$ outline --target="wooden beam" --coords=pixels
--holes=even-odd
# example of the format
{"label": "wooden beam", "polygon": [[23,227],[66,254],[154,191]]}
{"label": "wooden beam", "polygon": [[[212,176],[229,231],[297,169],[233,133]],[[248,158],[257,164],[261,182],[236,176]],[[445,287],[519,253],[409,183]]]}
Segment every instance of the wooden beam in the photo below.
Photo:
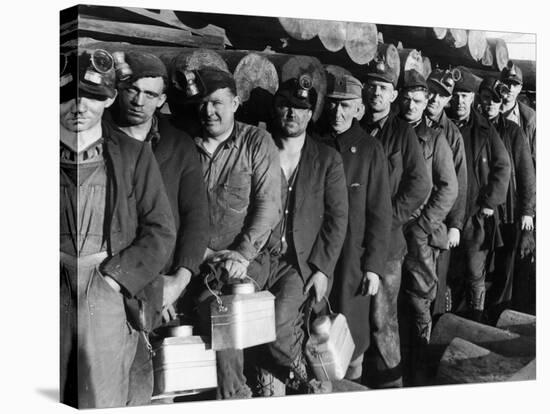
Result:
{"label": "wooden beam", "polygon": [[78,19],[78,31],[87,31],[109,35],[115,35],[123,37],[173,44],[183,46],[206,47],[217,49],[223,48],[223,38],[207,35],[196,35],[184,30],[134,23],[117,22],[113,21],[94,19],[87,16],[80,15]]}

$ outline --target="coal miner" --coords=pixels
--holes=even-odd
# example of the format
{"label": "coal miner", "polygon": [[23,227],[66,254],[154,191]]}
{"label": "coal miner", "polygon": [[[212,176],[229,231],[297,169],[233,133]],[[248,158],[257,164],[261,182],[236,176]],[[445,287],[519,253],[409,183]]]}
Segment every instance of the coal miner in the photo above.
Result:
{"label": "coal miner", "polygon": [[501,111],[504,117],[520,126],[523,131],[528,143],[533,164],[536,168],[536,112],[526,104],[517,99],[523,88],[523,75],[521,69],[510,60],[505,68],[501,71],[500,80],[507,86],[507,90],[503,91]]}
{"label": "coal miner", "polygon": [[[508,87],[497,79],[489,76],[481,84],[479,90],[482,113],[494,126],[503,142],[511,161],[511,174],[505,203],[498,206],[503,246],[495,252],[495,270],[487,276],[493,282],[488,295],[488,309],[492,315],[491,319],[497,317],[501,311],[510,306],[514,292],[514,286],[519,284],[514,279],[516,257],[522,231],[527,232],[532,232],[534,225],[533,221],[535,210],[535,173],[527,141],[521,128],[515,123],[505,118],[501,111],[502,97],[509,94]],[[517,275],[520,279],[524,275]]]}
{"label": "coal miner", "polygon": [[428,86],[423,75],[413,69],[405,71],[404,79],[399,98],[400,116],[413,127],[420,143],[432,189],[427,199],[412,215],[408,223],[403,227],[407,243],[407,252],[403,266],[404,295],[410,324],[408,335],[412,373],[423,369],[422,362],[425,358],[430,337],[432,324],[431,309],[438,287],[438,280],[436,272],[436,261],[440,251],[448,248],[447,228],[444,221],[455,202],[458,192],[458,184],[451,150],[443,133],[427,126],[424,111],[428,104]]}
{"label": "coal miner", "polygon": [[434,69],[427,78],[428,92],[429,90],[428,104],[424,112],[428,126],[444,134],[451,149],[458,183],[458,195],[452,208],[444,221],[447,228],[448,250],[441,250],[437,260],[438,291],[433,306],[433,314],[437,315],[452,310],[452,296],[447,284],[447,275],[450,261],[451,249],[457,247],[460,242],[460,236],[463,228],[467,189],[467,173],[463,139],[457,126],[447,116],[445,110],[448,106],[452,96],[458,72],[448,69],[449,70]]}
{"label": "coal miner", "polygon": [[268,244],[271,256],[269,277],[265,287],[275,295],[276,341],[266,345],[258,362],[263,369],[260,396],[284,395],[283,382],[298,393],[318,393],[331,391],[331,383],[311,380],[302,352],[304,335],[302,330],[304,309],[308,296],[320,303],[328,293],[328,286],[334,278],[333,274],[342,246],[348,223],[348,206],[344,170],[341,157],[335,150],[314,140],[306,131],[317,101],[317,92],[308,73],[296,78],[292,78],[281,84],[274,97],[274,108],[273,137],[279,151],[282,186],[281,190],[283,213],[280,223],[275,227]]}
{"label": "coal miner", "polygon": [[[269,254],[264,248],[272,230],[281,218],[281,176],[278,150],[270,134],[262,129],[235,121],[234,116],[240,102],[232,74],[215,68],[206,67],[196,72],[201,88],[196,107],[201,123],[200,135],[192,137],[198,150],[208,202],[209,236],[204,264],[214,266],[222,272],[214,287],[222,287],[229,282],[251,277],[260,288],[265,285],[269,263]],[[252,395],[243,372],[243,350],[228,349],[217,352],[218,398],[246,398]],[[213,297],[206,291],[196,296],[204,333],[210,333],[209,308]]]}
{"label": "coal miner", "polygon": [[491,268],[491,262],[487,263],[488,253],[502,244],[497,207],[505,202],[511,172],[510,159],[503,142],[495,128],[480,114],[473,107],[474,97],[478,87],[474,75],[465,68],[459,68],[461,75],[454,88],[450,111],[451,116],[459,128],[464,140],[468,178],[468,187],[464,226],[459,247],[451,259],[451,267],[455,269],[466,268],[458,276],[458,285],[465,284],[468,317],[478,321],[482,321],[485,302],[485,278],[487,267]]}
{"label": "coal miner", "polygon": [[126,406],[129,396],[129,371],[135,356],[139,335],[146,336],[152,327],[157,297],[162,294],[162,284],[158,276],[169,255],[175,240],[174,220],[158,167],[150,147],[119,132],[101,121],[104,110],[112,104],[116,96],[113,57],[104,50],[96,50],[92,54],[85,52],[78,56],[70,55],[66,65],[62,65],[60,116],[61,147],[60,158],[60,225],[61,293],[61,394],[63,402],[82,408]]}
{"label": "coal miner", "polygon": [[328,127],[321,137],[323,141],[337,149],[343,158],[349,201],[349,220],[343,249],[337,264],[330,299],[334,308],[346,316],[355,345],[355,351],[345,378],[361,382],[364,354],[371,342],[370,318],[371,298],[379,293],[380,279],[384,277],[384,272],[391,231],[392,213],[387,162],[381,143],[362,129],[355,116],[363,110],[362,93],[363,88],[360,81],[350,75],[334,76],[329,74],[325,107],[325,120]]}
{"label": "coal miner", "polygon": [[368,65],[365,98],[366,111],[362,121],[363,127],[381,143],[388,161],[389,184],[392,203],[392,224],[388,254],[378,293],[372,299],[371,314],[373,342],[369,353],[371,364],[367,366],[367,375],[373,378],[367,382],[373,387],[402,386],[402,373],[397,314],[397,299],[400,288],[402,265],[407,247],[403,232],[403,226],[426,199],[431,190],[430,180],[426,168],[422,151],[416,135],[411,126],[391,111],[391,105],[397,97],[396,87],[398,78],[394,68],[384,61],[376,58]]}
{"label": "coal miner", "polygon": [[[192,275],[198,275],[208,239],[208,223],[206,194],[202,178],[202,170],[195,144],[189,135],[177,126],[173,116],[161,115],[158,111],[166,101],[166,90],[168,86],[168,74],[164,64],[156,55],[140,52],[128,52],[124,54],[115,54],[118,79],[118,97],[107,117],[114,126],[131,137],[150,145],[158,163],[175,221],[177,238],[170,257],[162,269],[163,289],[162,306],[165,321],[175,318],[174,305],[190,281]],[[150,403],[153,390],[152,361],[144,343],[140,341],[138,348],[138,354],[132,368],[130,401],[133,406]],[[160,322],[158,317],[155,326]]]}

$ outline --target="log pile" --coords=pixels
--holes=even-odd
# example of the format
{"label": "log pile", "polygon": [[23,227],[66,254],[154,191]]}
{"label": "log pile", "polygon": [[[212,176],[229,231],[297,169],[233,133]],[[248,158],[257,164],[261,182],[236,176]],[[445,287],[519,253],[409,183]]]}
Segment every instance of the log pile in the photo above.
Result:
{"label": "log pile", "polygon": [[443,315],[436,324],[430,342],[430,352],[429,357],[432,362],[438,361],[437,371],[434,379],[434,384],[447,384],[470,383],[535,379],[536,371],[536,344],[534,336],[535,318],[536,317],[509,310],[502,313],[496,328],[466,319],[450,313]]}

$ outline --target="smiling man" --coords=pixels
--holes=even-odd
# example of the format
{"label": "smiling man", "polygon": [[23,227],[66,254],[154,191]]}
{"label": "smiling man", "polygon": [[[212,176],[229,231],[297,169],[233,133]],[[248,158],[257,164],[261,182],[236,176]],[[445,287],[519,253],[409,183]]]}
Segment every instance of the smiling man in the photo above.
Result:
{"label": "smiling man", "polygon": [[[235,121],[234,117],[240,103],[234,79],[230,73],[214,68],[206,67],[196,72],[201,89],[196,106],[202,127],[200,135],[194,137],[200,160],[207,193],[210,230],[205,262],[220,267],[228,280],[221,278],[217,281],[219,289],[230,281],[240,280],[250,275],[263,288],[267,275],[264,266],[268,260],[268,255],[264,248],[272,230],[279,221],[281,212],[281,175],[278,151],[269,133],[262,129]],[[218,398],[244,398],[252,396],[243,372],[243,352],[238,350],[217,351],[218,381]],[[199,316],[204,324],[205,334],[209,334],[209,301],[214,298],[200,295]]]}
{"label": "smiling man", "polygon": [[450,108],[451,116],[459,128],[464,140],[468,178],[468,186],[464,228],[461,243],[458,250],[452,259],[459,266],[465,267],[465,272],[459,276],[459,283],[466,285],[466,295],[469,319],[481,321],[484,317],[486,260],[489,251],[495,248],[500,238],[498,214],[495,214],[497,207],[505,202],[510,176],[510,159],[504,145],[495,128],[472,107],[477,89],[477,82],[473,74],[465,68],[459,68],[461,75],[455,86]]}

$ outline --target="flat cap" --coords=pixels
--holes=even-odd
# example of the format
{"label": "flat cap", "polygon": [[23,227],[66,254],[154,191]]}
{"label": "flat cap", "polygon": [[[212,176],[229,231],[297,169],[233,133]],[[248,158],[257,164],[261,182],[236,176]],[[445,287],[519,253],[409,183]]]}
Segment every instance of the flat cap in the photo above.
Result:
{"label": "flat cap", "polygon": [[478,91],[478,83],[474,74],[464,67],[459,67],[457,68],[460,72],[460,78],[456,82],[454,92],[472,92],[474,93]]}
{"label": "flat cap", "polygon": [[460,76],[460,72],[455,69],[451,70],[444,70],[436,68],[429,75],[427,81],[428,88],[432,91],[436,92],[443,96],[451,96],[453,92],[455,85],[456,81]]}
{"label": "flat cap", "polygon": [[416,89],[421,88],[427,90],[428,88],[425,77],[421,73],[414,69],[411,69],[404,72],[403,83],[402,90]]}
{"label": "flat cap", "polygon": [[128,81],[132,82],[142,78],[150,77],[153,78],[159,77],[163,78],[166,86],[167,83],[168,75],[166,67],[160,58],[153,54],[149,53],[131,51],[125,53],[124,56],[125,61],[129,66],[132,73]]}
{"label": "flat cap", "polygon": [[360,81],[351,75],[344,74],[340,76],[336,76],[328,72],[327,77],[327,90],[326,97],[329,98],[343,100],[358,99],[362,98],[362,91],[363,87]]}

